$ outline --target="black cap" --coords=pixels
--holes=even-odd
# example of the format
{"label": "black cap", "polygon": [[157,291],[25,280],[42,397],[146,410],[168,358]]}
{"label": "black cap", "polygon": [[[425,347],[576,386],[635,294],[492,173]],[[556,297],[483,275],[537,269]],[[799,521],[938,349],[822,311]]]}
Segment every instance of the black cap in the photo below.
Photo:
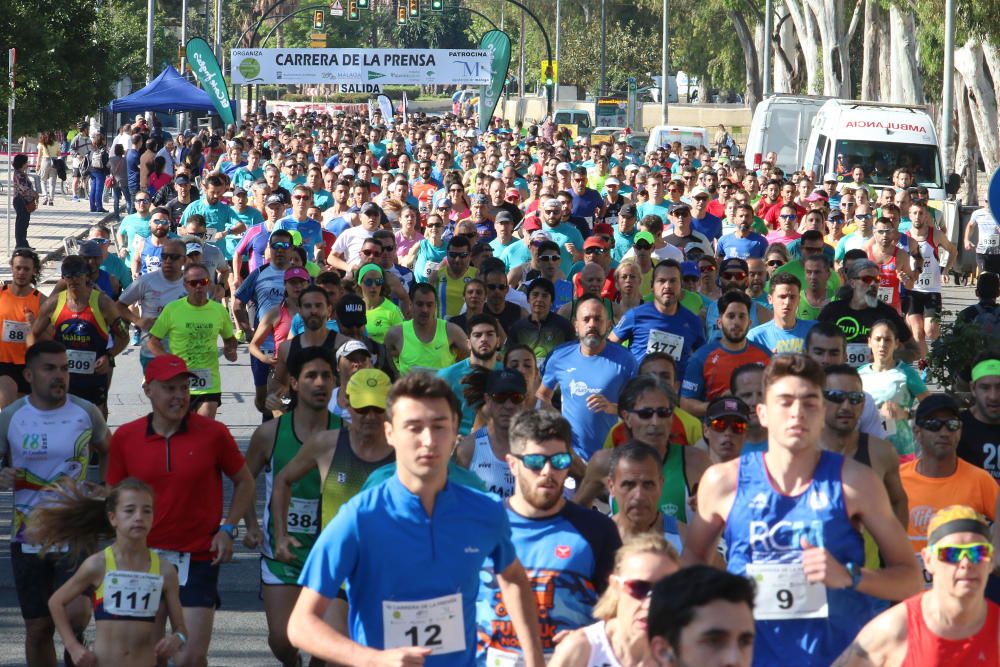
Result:
{"label": "black cap", "polygon": [[336,310],[338,323],[342,326],[351,327],[364,326],[366,323],[366,308],[364,300],[359,296],[352,294],[347,294],[341,298],[337,305]]}
{"label": "black cap", "polygon": [[486,384],[486,392],[490,394],[513,393],[518,393],[525,394],[527,390],[526,382],[524,377],[519,371],[508,369],[492,370],[487,377]]}
{"label": "black cap", "polygon": [[189,179],[186,175],[182,174],[174,177],[174,183],[178,185],[186,185],[190,183]]}
{"label": "black cap", "polygon": [[495,219],[496,223],[504,222],[513,223],[513,217],[510,212],[505,210],[501,210],[496,214]]}
{"label": "black cap", "polygon": [[722,261],[719,267],[719,272],[720,274],[726,271],[735,269],[748,274],[749,269],[746,261],[738,257],[729,257]]}
{"label": "black cap", "polygon": [[637,207],[633,204],[629,203],[622,206],[619,211],[619,215],[629,218],[635,218],[637,215]]}
{"label": "black cap", "polygon": [[920,402],[917,407],[915,419],[918,421],[928,417],[935,412],[940,411],[950,411],[956,416],[961,416],[961,409],[957,403],[950,395],[942,393],[935,393]]}
{"label": "black cap", "polygon": [[360,213],[371,216],[376,216],[381,214],[381,209],[378,205],[373,202],[367,202],[360,207]]}
{"label": "black cap", "polygon": [[738,398],[733,396],[722,396],[711,401],[707,407],[706,411],[705,420],[710,421],[717,418],[729,416],[737,417],[749,421],[750,412],[749,408],[745,402]]}

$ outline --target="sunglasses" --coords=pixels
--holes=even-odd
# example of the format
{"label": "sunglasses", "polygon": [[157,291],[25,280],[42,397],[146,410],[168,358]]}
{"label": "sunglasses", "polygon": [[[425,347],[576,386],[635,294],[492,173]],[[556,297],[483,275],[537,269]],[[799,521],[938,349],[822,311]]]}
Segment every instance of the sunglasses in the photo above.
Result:
{"label": "sunglasses", "polygon": [[652,249],[652,245],[644,242],[639,243],[635,243],[633,247],[638,251],[648,251]]}
{"label": "sunglasses", "polygon": [[867,221],[872,219],[872,215],[868,214],[856,214],[854,217],[855,219]]}
{"label": "sunglasses", "polygon": [[170,224],[170,220],[168,219],[153,219],[150,221],[152,225],[153,224],[160,226],[166,226]]}
{"label": "sunglasses", "polygon": [[509,402],[515,405],[521,404],[525,399],[525,395],[517,392],[509,392],[505,393],[500,393],[490,394],[491,400],[497,403],[505,403]]}
{"label": "sunglasses", "polygon": [[100,238],[93,238],[95,239],[90,239],[90,241],[97,244],[102,246],[111,244],[110,243],[110,239]]}
{"label": "sunglasses", "polygon": [[843,404],[846,400],[852,405],[859,405],[865,402],[865,393],[858,391],[828,390],[824,390],[823,393],[825,399],[836,404]]}
{"label": "sunglasses", "polygon": [[741,434],[745,433],[748,427],[748,421],[738,418],[720,418],[711,419],[708,423],[709,428],[718,433],[722,433],[728,429],[732,430],[735,434]]}
{"label": "sunglasses", "polygon": [[730,281],[741,281],[747,278],[747,273],[740,271],[726,271],[721,274],[722,279]]}
{"label": "sunglasses", "polygon": [[608,250],[604,248],[591,247],[584,250],[584,254],[589,254],[604,255],[608,253]]}
{"label": "sunglasses", "polygon": [[352,405],[352,410],[356,412],[360,415],[379,414],[384,414],[386,409],[373,406],[368,406],[360,408],[354,408]]}
{"label": "sunglasses", "polygon": [[794,214],[783,214],[779,216],[781,219],[788,220],[795,220],[798,216]]}
{"label": "sunglasses", "polygon": [[165,253],[165,252],[161,254],[161,260],[176,261],[180,260],[185,256],[180,253]]}
{"label": "sunglasses", "polygon": [[859,276],[855,279],[862,281],[865,285],[870,285],[878,281],[880,279],[876,276],[865,275],[863,276]]}
{"label": "sunglasses", "polygon": [[947,563],[955,565],[959,564],[963,558],[967,558],[971,564],[979,564],[987,560],[992,558],[993,550],[992,544],[983,542],[961,545],[937,544],[930,548],[937,560]]}
{"label": "sunglasses", "polygon": [[293,195],[292,199],[299,200],[304,200],[311,199],[311,196],[307,195]]}
{"label": "sunglasses", "polygon": [[195,279],[187,280],[186,282],[189,286],[196,287],[203,287],[207,286],[210,282],[208,278],[203,278],[199,279]]}
{"label": "sunglasses", "polygon": [[699,266],[699,270],[702,274],[709,273],[716,270],[716,266],[708,264]]}
{"label": "sunglasses", "polygon": [[916,422],[917,426],[923,429],[934,432],[939,432],[942,428],[946,428],[950,432],[956,432],[960,430],[962,426],[961,420],[957,418],[947,419],[948,420],[934,419],[925,419]]}
{"label": "sunglasses", "polygon": [[670,418],[673,414],[673,408],[659,407],[657,408],[645,408],[629,411],[641,419],[646,420],[650,419],[655,415],[663,419]]}
{"label": "sunglasses", "polygon": [[286,250],[292,247],[290,242],[274,242],[270,244],[270,249],[282,250]]}
{"label": "sunglasses", "polygon": [[560,256],[547,255],[542,256],[538,256],[538,260],[544,262],[556,262],[561,261]]}
{"label": "sunglasses", "polygon": [[134,200],[136,204],[148,203],[151,201],[149,198],[137,198]]}
{"label": "sunglasses", "polygon": [[361,284],[368,287],[381,287],[384,283],[383,279],[377,278],[373,278],[371,279],[364,279]]}
{"label": "sunglasses", "polygon": [[527,469],[537,472],[542,471],[548,462],[554,470],[561,471],[569,468],[571,464],[572,458],[571,454],[567,452],[561,452],[553,455],[533,454],[511,454],[516,458],[522,462]]}
{"label": "sunglasses", "polygon": [[509,287],[505,284],[487,284],[486,286],[489,291],[507,291]]}
{"label": "sunglasses", "polygon": [[361,255],[365,257],[376,258],[380,257],[382,253],[379,251],[367,249],[360,250]]}
{"label": "sunglasses", "polygon": [[470,252],[449,252],[448,255],[449,259],[464,259],[470,256]]}
{"label": "sunglasses", "polygon": [[638,601],[642,601],[651,596],[654,586],[654,582],[636,579],[632,580],[626,580],[616,575],[612,576],[619,582],[626,593],[630,597]]}
{"label": "sunglasses", "polygon": [[90,272],[89,268],[87,268],[74,271],[62,271],[61,276],[65,278],[69,279],[89,276]]}

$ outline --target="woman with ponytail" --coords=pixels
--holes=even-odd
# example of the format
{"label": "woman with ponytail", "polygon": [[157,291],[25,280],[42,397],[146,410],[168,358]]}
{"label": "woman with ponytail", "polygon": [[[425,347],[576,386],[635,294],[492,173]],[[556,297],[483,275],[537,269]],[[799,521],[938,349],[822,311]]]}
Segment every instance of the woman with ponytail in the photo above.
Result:
{"label": "woman with ponytail", "polygon": [[[147,546],[146,540],[153,522],[153,491],[141,480],[127,478],[112,488],[106,497],[91,494],[85,485],[68,480],[57,486],[55,500],[33,510],[30,520],[30,538],[42,547],[42,553],[57,547],[67,547],[74,553],[94,549],[99,541],[114,538],[111,545],[86,559],[72,577],[50,597],[49,608],[54,623],[74,664],[80,667],[97,665],[146,666],[174,656],[187,641],[179,595],[177,570]],[[92,590],[97,634],[93,649],[86,647],[73,632],[66,610],[68,603]],[[154,623],[163,607],[175,632],[157,641],[159,624]]]}

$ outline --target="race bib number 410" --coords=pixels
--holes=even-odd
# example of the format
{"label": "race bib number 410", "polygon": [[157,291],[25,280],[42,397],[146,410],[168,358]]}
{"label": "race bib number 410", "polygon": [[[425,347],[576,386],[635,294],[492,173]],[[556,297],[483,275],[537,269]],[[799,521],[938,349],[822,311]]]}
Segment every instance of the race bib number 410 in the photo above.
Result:
{"label": "race bib number 410", "polygon": [[405,602],[383,601],[384,644],[386,649],[409,647],[421,647],[430,649],[432,655],[437,655],[465,651],[466,647],[464,623],[461,594],[456,594],[428,600]]}

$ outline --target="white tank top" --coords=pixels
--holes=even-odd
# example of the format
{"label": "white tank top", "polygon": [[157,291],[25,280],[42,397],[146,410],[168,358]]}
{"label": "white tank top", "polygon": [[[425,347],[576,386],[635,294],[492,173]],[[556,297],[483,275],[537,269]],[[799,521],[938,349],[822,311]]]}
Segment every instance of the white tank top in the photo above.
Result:
{"label": "white tank top", "polygon": [[605,625],[605,621],[598,622],[584,627],[583,630],[590,644],[590,655],[587,663],[587,667],[622,667],[614,653],[607,635]]}
{"label": "white tank top", "polygon": [[470,471],[474,472],[484,483],[488,491],[503,500],[513,495],[514,489],[514,478],[506,462],[499,459],[493,453],[487,427],[483,426],[474,433],[474,449],[470,465]]}
{"label": "white tank top", "polygon": [[941,293],[941,265],[938,255],[939,251],[937,246],[934,242],[934,230],[930,229],[927,240],[917,242],[923,261],[922,271],[917,278],[914,285],[914,291],[926,293]]}

